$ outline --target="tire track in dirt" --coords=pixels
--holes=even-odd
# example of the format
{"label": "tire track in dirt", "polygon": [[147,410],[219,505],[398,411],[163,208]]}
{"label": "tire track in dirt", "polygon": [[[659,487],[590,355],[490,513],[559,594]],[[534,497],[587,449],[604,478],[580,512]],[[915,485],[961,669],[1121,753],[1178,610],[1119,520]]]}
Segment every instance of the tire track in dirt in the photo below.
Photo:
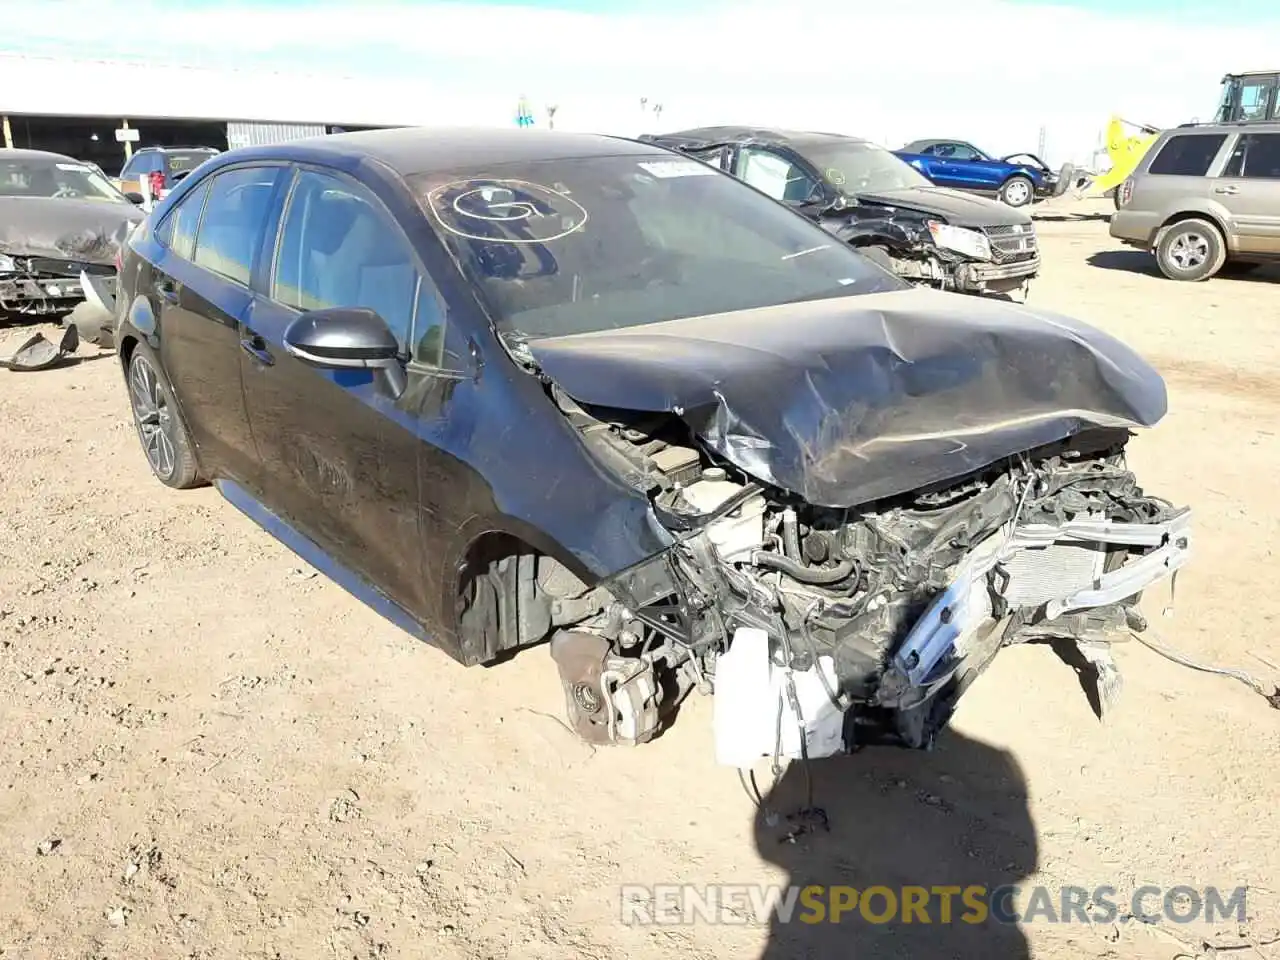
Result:
{"label": "tire track in dirt", "polygon": [[1196,388],[1247,401],[1280,405],[1280,370],[1273,374],[1242,371],[1238,368],[1212,362],[1185,358],[1175,359],[1155,356],[1151,362],[1166,378]]}

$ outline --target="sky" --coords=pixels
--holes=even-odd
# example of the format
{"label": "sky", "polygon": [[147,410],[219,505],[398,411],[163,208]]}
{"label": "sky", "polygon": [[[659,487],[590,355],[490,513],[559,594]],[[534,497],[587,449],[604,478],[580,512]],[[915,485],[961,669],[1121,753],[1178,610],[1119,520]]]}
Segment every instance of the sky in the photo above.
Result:
{"label": "sky", "polygon": [[228,68],[397,79],[396,94],[450,107],[453,117],[474,101],[476,122],[508,122],[491,107],[527,96],[541,122],[546,105],[556,104],[557,127],[628,133],[719,123],[739,123],[828,130],[864,136],[893,147],[923,137],[963,137],[996,154],[1038,150],[1042,128],[1049,162],[1081,161],[1094,149],[1111,113],[1162,127],[1209,115],[1225,71],[1280,67],[1280,4],[1272,0],[1052,0],[482,0],[462,2],[255,0],[41,0],[0,0],[0,51],[78,58],[126,59]]}

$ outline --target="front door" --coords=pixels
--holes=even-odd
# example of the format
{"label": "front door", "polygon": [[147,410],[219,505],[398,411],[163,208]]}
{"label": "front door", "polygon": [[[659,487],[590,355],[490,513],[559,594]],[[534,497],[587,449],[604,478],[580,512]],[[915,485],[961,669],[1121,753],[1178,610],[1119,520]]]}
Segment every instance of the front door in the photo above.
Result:
{"label": "front door", "polygon": [[1237,234],[1237,253],[1280,256],[1280,134],[1272,133],[1241,134],[1221,176],[1213,181],[1213,196],[1230,212]]}
{"label": "front door", "polygon": [[821,199],[823,195],[822,183],[813,174],[791,158],[773,149],[754,146],[744,146],[738,150],[735,172],[736,176],[772,197],[797,207],[811,206],[815,197]]}
{"label": "front door", "polygon": [[282,348],[285,328],[304,311],[332,307],[365,307],[375,310],[395,333],[407,357],[418,303],[431,297],[430,280],[394,219],[366,188],[338,174],[312,169],[298,170],[280,224],[273,269],[240,330],[240,353],[248,412],[263,469],[263,502],[333,558],[409,610],[421,609],[423,593],[419,528],[416,429],[421,390],[407,390],[397,398],[372,371],[322,369],[300,361]]}

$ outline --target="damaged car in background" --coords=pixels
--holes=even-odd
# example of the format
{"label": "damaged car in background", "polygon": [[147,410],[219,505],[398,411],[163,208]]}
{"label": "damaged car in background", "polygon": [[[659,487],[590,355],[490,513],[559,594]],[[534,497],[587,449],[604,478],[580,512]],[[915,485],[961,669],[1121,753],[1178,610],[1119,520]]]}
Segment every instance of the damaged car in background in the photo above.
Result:
{"label": "damaged car in background", "polygon": [[1167,411],[1164,382],[1134,351],[1101,331],[1060,315],[912,287],[767,197],[701,162],[635,140],[523,130],[386,130],[237,150],[203,164],[130,237],[122,271],[118,352],[140,440],[154,475],[172,488],[210,482],[239,509],[382,615],[465,664],[494,664],[545,640],[560,672],[570,725],[589,742],[648,742],[693,690],[713,695],[718,759],[741,766],[763,756],[822,757],[881,740],[928,748],[967,689],[1004,647],[1034,640],[1066,643],[1095,666],[1106,703],[1120,691],[1109,639],[1144,627],[1138,599],[1188,560],[1190,512],[1145,491],[1125,460],[1131,430],[1154,426]]}
{"label": "damaged car in background", "polygon": [[[97,167],[61,155],[39,151],[10,149],[0,150],[0,315],[40,318],[68,315],[86,300],[86,283],[98,289],[95,299],[114,298],[118,256],[129,231],[145,214],[112,186]],[[80,310],[94,328],[111,318],[91,307]]]}
{"label": "damaged car in background", "polygon": [[939,187],[888,150],[866,140],[834,134],[718,126],[640,137],[643,141],[656,143],[695,157],[736,176],[820,224],[882,266],[915,284],[972,294],[1025,292],[1041,266],[1034,222],[1024,211],[969,193]]}

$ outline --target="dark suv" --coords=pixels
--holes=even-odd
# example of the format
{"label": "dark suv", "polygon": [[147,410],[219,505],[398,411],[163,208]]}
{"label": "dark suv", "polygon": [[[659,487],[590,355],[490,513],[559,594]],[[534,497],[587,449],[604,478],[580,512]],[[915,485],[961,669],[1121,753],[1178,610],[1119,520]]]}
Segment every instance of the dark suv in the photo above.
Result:
{"label": "dark suv", "polygon": [[[958,697],[1004,643],[1055,636],[1088,644],[1089,661],[1111,671],[1103,629],[1122,626],[1138,593],[1186,559],[1188,515],[1144,494],[1123,464],[1128,427],[1153,424],[1165,413],[1164,383],[1133,351],[1082,323],[1009,304],[914,288],[778,202],[704,163],[648,143],[546,130],[428,130],[364,132],[232,151],[201,166],[132,233],[121,270],[118,342],[138,433],[155,476],[174,488],[211,480],[232,503],[383,615],[470,665],[549,639],[574,729],[593,742],[648,741],[686,693],[715,679],[717,754],[726,764],[768,754],[826,756],[881,728],[913,746],[928,746]],[[784,724],[771,662],[793,667],[806,706]]]}
{"label": "dark suv", "polygon": [[142,195],[141,180],[149,180],[150,193],[153,198],[162,199],[184,177],[206,160],[218,154],[219,150],[209,147],[143,147],[134,152],[123,168],[117,180],[117,187],[125,194]]}

